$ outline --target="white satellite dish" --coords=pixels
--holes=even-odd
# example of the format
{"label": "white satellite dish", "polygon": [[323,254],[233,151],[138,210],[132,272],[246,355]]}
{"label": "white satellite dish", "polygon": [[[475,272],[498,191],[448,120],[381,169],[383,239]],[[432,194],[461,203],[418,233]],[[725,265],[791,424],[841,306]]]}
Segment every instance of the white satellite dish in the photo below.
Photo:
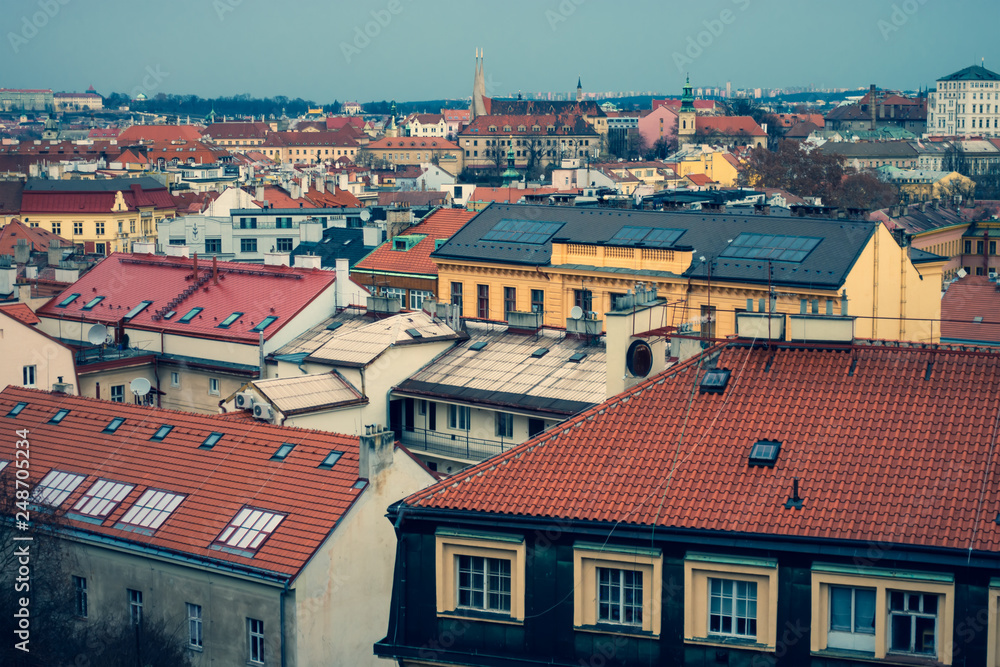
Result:
{"label": "white satellite dish", "polygon": [[575,306],[571,309],[570,316],[572,319],[577,320],[582,319],[584,312],[580,306]]}
{"label": "white satellite dish", "polygon": [[369,210],[366,209],[361,211],[359,215],[360,219],[364,222],[366,222],[371,219],[371,214]]}
{"label": "white satellite dish", "polygon": [[960,268],[956,273],[956,275],[960,278],[964,278],[967,274],[967,272],[963,269],[965,268]]}
{"label": "white satellite dish", "polygon": [[95,324],[88,330],[87,338],[91,345],[99,345],[104,343],[108,335],[108,330],[106,326],[99,324]]}
{"label": "white satellite dish", "polygon": [[138,377],[131,381],[129,386],[132,393],[137,396],[143,396],[149,393],[151,389],[151,383],[146,378]]}

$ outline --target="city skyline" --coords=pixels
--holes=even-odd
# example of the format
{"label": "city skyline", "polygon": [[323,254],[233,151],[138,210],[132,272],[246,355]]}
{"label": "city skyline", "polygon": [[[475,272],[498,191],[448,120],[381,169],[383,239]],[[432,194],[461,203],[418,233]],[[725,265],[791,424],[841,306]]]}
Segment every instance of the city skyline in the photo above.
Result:
{"label": "city skyline", "polygon": [[[987,40],[988,22],[967,22],[969,12],[990,10],[986,0],[967,2],[960,18],[950,5],[919,0],[865,2],[850,0],[833,13],[804,12],[793,0],[777,0],[764,7],[759,0],[728,0],[681,7],[640,0],[622,8],[593,0],[513,1],[500,8],[440,0],[421,8],[412,0],[375,0],[343,7],[310,0],[278,5],[260,0],[181,0],[169,4],[112,0],[95,7],[66,0],[35,0],[4,3],[6,68],[0,87],[82,91],[92,84],[99,93],[190,94],[206,97],[241,95],[311,99],[320,103],[342,101],[462,99],[471,92],[474,50],[484,50],[487,95],[502,97],[530,91],[569,92],[581,76],[585,92],[630,91],[678,92],[687,74],[695,87],[772,88],[862,88],[873,82],[880,87],[912,90],[932,86],[936,79],[974,63],[1000,68],[998,49]],[[82,59],[88,35],[106,45]]]}

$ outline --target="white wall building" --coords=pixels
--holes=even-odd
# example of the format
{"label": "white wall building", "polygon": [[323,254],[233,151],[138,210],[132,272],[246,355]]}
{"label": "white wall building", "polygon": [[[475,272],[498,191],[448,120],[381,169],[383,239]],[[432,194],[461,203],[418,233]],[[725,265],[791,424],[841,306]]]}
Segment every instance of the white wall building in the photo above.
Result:
{"label": "white wall building", "polygon": [[928,94],[928,110],[927,135],[966,136],[1000,136],[1000,75],[981,66],[970,66],[938,80],[936,90]]}

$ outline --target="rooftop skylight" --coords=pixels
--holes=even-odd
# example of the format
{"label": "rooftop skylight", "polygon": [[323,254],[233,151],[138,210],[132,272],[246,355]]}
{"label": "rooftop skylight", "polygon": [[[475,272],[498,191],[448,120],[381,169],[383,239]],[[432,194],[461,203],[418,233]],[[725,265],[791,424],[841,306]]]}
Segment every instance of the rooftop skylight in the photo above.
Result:
{"label": "rooftop skylight", "polygon": [[504,219],[495,224],[492,228],[481,237],[481,241],[493,241],[510,243],[540,245],[544,244],[562,227],[564,223],[554,222]]}
{"label": "rooftop skylight", "polygon": [[199,447],[201,449],[211,449],[220,441],[224,434],[217,432],[212,432],[207,436],[203,442]]}
{"label": "rooftop skylight", "polygon": [[81,296],[79,293],[73,293],[68,296],[58,303],[57,307],[63,308],[67,307],[78,298]]}
{"label": "rooftop skylight", "polygon": [[774,441],[762,440],[755,443],[751,448],[748,459],[749,466],[773,467],[777,460],[782,442]]}
{"label": "rooftop skylight", "polygon": [[162,441],[171,431],[174,427],[171,425],[162,425],[154,434],[150,439],[152,441]]}
{"label": "rooftop skylight", "polygon": [[92,299],[85,304],[81,309],[88,311],[92,309],[102,301],[106,298],[103,296],[97,296]]}
{"label": "rooftop skylight", "polygon": [[819,244],[822,239],[810,237],[773,235],[745,233],[739,234],[727,247],[719,257],[781,261],[799,263]]}
{"label": "rooftop skylight", "polygon": [[487,346],[488,342],[486,341],[476,341],[469,346],[469,350],[478,351],[483,349]]}
{"label": "rooftop skylight", "polygon": [[410,328],[406,329],[406,333],[411,337],[415,339],[424,337],[418,329],[414,328]]}
{"label": "rooftop skylight", "polygon": [[224,320],[217,325],[218,328],[228,328],[240,317],[245,313],[238,311],[234,312]]}
{"label": "rooftop skylight", "polygon": [[216,542],[222,545],[245,550],[256,551],[268,536],[273,532],[283,519],[284,515],[263,510],[244,507],[236,515],[217,538]]}
{"label": "rooftop skylight", "polygon": [[548,348],[542,347],[532,352],[531,356],[535,358],[540,358],[544,356],[549,352]]}
{"label": "rooftop skylight", "polygon": [[290,443],[283,443],[271,458],[271,460],[284,460],[291,452],[294,449],[295,445]]}
{"label": "rooftop skylight", "polygon": [[581,352],[577,352],[570,356],[569,359],[570,362],[578,363],[587,357],[587,353]]}
{"label": "rooftop skylight", "polygon": [[153,531],[157,530],[183,500],[185,496],[154,489],[147,489],[125,514],[120,520],[120,523],[147,529]]}
{"label": "rooftop skylight", "polygon": [[69,414],[70,410],[68,409],[60,409],[52,416],[48,422],[50,424],[58,424]]}
{"label": "rooftop skylight", "polygon": [[104,433],[115,433],[118,429],[127,419],[120,417],[114,417],[109,424],[101,431]]}
{"label": "rooftop skylight", "polygon": [[190,310],[183,316],[177,321],[180,323],[188,323],[198,315],[203,309],[202,307],[195,307]]}
{"label": "rooftop skylight", "polygon": [[51,470],[34,488],[32,499],[36,504],[54,507],[59,507],[85,479],[84,475],[77,474],[55,470]]}
{"label": "rooftop skylight", "polygon": [[134,485],[101,479],[96,481],[90,488],[78,501],[73,507],[73,511],[88,516],[101,519],[106,518],[114,509],[133,489]]}
{"label": "rooftop skylight", "polygon": [[722,393],[726,387],[731,373],[730,369],[716,368],[707,371],[702,379],[700,386],[700,393]]}
{"label": "rooftop skylight", "polygon": [[334,331],[343,325],[343,322],[332,322],[331,324],[327,325],[326,330],[330,331]]}
{"label": "rooftop skylight", "polygon": [[17,417],[21,412],[29,404],[26,402],[19,402],[4,416],[12,418]]}
{"label": "rooftop skylight", "polygon": [[0,460],[0,472],[4,471],[3,470],[10,462],[6,460]]}
{"label": "rooftop skylight", "polygon": [[331,469],[337,462],[342,457],[343,453],[339,451],[332,450],[317,467],[327,469]]}
{"label": "rooftop skylight", "polygon": [[637,245],[641,244],[645,246],[667,248],[672,247],[675,243],[686,231],[681,229],[669,229],[635,226],[623,226],[608,242],[609,244],[626,245]]}
{"label": "rooftop skylight", "polygon": [[137,305],[133,308],[124,316],[126,320],[130,320],[138,315],[154,302],[150,300],[144,300]]}
{"label": "rooftop skylight", "polygon": [[276,316],[268,316],[250,330],[252,332],[262,332],[279,318]]}

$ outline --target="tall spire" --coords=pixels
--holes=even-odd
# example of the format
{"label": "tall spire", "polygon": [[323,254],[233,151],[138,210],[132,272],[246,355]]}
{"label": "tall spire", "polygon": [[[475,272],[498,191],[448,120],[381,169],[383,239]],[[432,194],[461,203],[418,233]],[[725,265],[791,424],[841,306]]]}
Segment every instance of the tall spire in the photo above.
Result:
{"label": "tall spire", "polygon": [[578,102],[582,101],[582,78],[578,75],[578,82],[576,90],[576,101]]}
{"label": "tall spire", "polygon": [[483,64],[483,55],[481,49],[476,49],[476,64],[472,100],[470,106],[470,121],[479,116],[487,115],[484,98],[485,98],[485,88]]}
{"label": "tall spire", "polygon": [[681,100],[681,111],[694,111],[694,101],[691,84],[688,76],[685,83]]}

